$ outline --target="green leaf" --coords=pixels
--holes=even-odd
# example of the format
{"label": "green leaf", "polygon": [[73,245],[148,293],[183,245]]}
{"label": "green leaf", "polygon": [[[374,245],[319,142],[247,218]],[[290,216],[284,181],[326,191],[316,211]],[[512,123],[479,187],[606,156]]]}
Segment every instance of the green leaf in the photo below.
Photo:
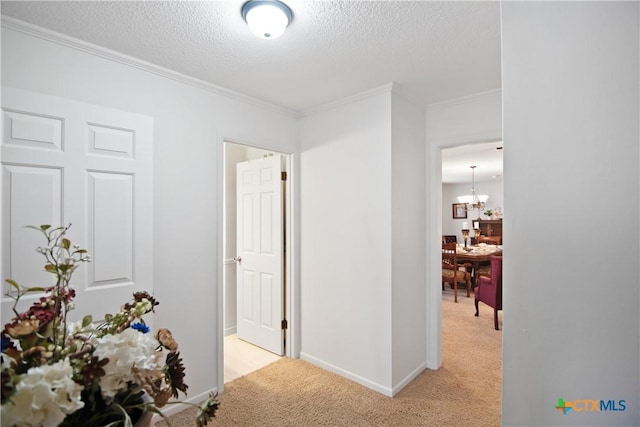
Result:
{"label": "green leaf", "polygon": [[8,284],[12,286],[17,290],[19,291],[20,289],[20,287],[18,283],[12,279],[5,279],[5,280]]}
{"label": "green leaf", "polygon": [[83,328],[88,326],[93,322],[92,317],[91,315],[87,315],[83,317],[82,322],[82,326]]}
{"label": "green leaf", "polygon": [[56,273],[57,271],[56,267],[52,264],[48,264],[44,266],[45,270],[49,272]]}
{"label": "green leaf", "polygon": [[43,292],[47,289],[44,287],[30,287],[23,289],[27,292]]}
{"label": "green leaf", "polygon": [[145,410],[159,415],[163,418],[167,418],[166,417],[160,409],[152,405],[145,405]]}
{"label": "green leaf", "polygon": [[64,238],[63,240],[62,238],[62,247],[68,250],[71,246],[71,243],[69,239]]}
{"label": "green leaf", "polygon": [[72,253],[74,254],[79,253],[77,254],[82,254],[87,253],[87,250],[85,249],[80,249],[76,250]]}
{"label": "green leaf", "polygon": [[122,420],[118,422],[111,423],[104,427],[114,426],[113,427],[117,426],[122,422],[123,422],[123,427],[133,427],[133,424],[129,416],[124,408],[120,405],[116,403],[113,403],[113,407],[119,412],[123,415],[123,420]]}
{"label": "green leaf", "polygon": [[45,225],[41,225],[40,228],[41,230],[45,231],[51,227],[51,225],[47,224],[43,224]]}

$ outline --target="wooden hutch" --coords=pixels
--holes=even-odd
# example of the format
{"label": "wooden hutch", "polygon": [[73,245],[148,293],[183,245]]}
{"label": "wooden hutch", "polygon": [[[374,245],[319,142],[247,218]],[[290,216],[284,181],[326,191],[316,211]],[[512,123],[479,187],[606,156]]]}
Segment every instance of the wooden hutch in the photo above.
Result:
{"label": "wooden hutch", "polygon": [[479,224],[481,232],[481,236],[490,237],[499,237],[500,241],[500,244],[502,244],[502,219],[494,220],[484,220],[480,219]]}

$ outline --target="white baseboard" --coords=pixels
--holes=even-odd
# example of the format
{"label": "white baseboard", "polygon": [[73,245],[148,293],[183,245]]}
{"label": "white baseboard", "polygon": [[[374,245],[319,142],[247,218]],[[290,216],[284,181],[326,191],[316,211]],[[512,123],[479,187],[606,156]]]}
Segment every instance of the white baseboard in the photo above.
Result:
{"label": "white baseboard", "polygon": [[392,396],[394,396],[412,381],[426,369],[426,363],[422,363],[415,369],[410,373],[399,383],[394,387],[393,386]]}
{"label": "white baseboard", "polygon": [[351,372],[343,369],[314,357],[301,351],[300,358],[305,361],[341,376],[353,381],[377,392],[389,397],[393,397],[393,390],[389,388],[376,383]]}
{"label": "white baseboard", "polygon": [[225,337],[231,335],[233,335],[237,333],[237,326],[233,326],[233,327],[226,328],[224,331],[224,335]]}
{"label": "white baseboard", "polygon": [[401,381],[397,385],[391,389],[366,379],[358,375],[321,360],[303,352],[301,352],[300,357],[303,360],[329,371],[344,377],[384,395],[390,397],[394,396],[426,369],[426,363],[421,364],[411,372]]}

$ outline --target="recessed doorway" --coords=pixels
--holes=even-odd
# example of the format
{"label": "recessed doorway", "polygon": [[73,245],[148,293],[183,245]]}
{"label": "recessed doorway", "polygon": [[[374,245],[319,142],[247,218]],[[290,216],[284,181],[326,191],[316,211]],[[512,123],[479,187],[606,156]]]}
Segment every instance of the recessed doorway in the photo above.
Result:
{"label": "recessed doorway", "polygon": [[[286,173],[290,167],[290,156],[287,154],[231,142],[224,142],[223,201],[223,243],[222,258],[223,272],[222,276],[223,284],[222,296],[223,300],[223,347],[224,383],[230,381],[260,368],[279,359],[286,349],[287,327],[290,320],[286,318],[289,311],[287,302],[290,256],[285,250],[289,237],[287,232],[290,192],[286,183]],[[281,277],[275,277],[268,285],[280,296],[275,296],[271,299],[282,298],[276,305],[278,312],[270,323],[260,314],[256,315],[254,320],[258,328],[263,324],[271,328],[281,342],[281,346],[276,345],[276,351],[250,336],[238,336],[238,313],[241,320],[251,316],[244,316],[242,311],[251,311],[251,303],[256,292],[251,293],[250,287],[243,291],[243,281],[252,276],[270,276],[270,274],[254,274],[255,270],[247,269],[250,257],[239,253],[243,250],[238,247],[238,235],[242,239],[243,216],[250,215],[242,203],[238,204],[239,197],[237,192],[246,182],[238,183],[236,173],[237,165],[242,165],[241,170],[247,170],[246,166],[254,166],[269,163],[281,158],[283,175],[278,171],[269,175],[278,181],[277,186],[281,191],[282,200],[277,202],[282,205],[273,210],[273,216],[279,215],[283,227],[276,232],[259,233],[258,240],[263,243],[265,236],[280,240],[276,246],[281,253],[276,255],[281,261]],[[265,177],[264,171],[259,167],[254,175]],[[265,285],[264,281],[258,283],[256,289],[263,289]],[[267,197],[257,193],[258,199]],[[258,308],[264,301],[255,304]],[[259,347],[267,347],[271,352]]]}

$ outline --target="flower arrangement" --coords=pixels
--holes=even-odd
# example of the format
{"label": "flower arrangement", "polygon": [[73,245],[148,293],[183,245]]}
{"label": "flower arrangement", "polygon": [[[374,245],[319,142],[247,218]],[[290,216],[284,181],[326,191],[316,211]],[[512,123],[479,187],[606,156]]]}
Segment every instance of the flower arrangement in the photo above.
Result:
{"label": "flower arrangement", "polygon": [[[14,300],[13,311],[16,316],[2,329],[1,378],[2,389],[1,414],[2,426],[66,426],[131,426],[143,413],[158,414],[166,419],[159,409],[168,403],[171,397],[177,398],[180,392],[186,395],[188,387],[184,382],[184,369],[177,344],[168,329],[159,329],[154,337],[142,317],[154,311],[159,302],[145,291],[135,292],[132,300],[124,304],[119,312],[96,322],[89,314],[79,322],[70,322],[67,318],[68,312],[74,309],[75,290],[69,284],[74,271],[83,263],[92,261],[86,250],[72,244],[65,236],[70,226],[53,228],[49,225],[29,227],[39,231],[46,237],[47,245],[36,250],[46,258],[44,269],[55,276],[55,285],[48,287],[23,287],[10,278],[6,280],[13,290],[6,294]],[[214,417],[219,404],[214,393],[207,400],[199,407],[195,422],[198,427],[205,425]],[[34,292],[44,293],[25,311],[20,313],[16,309],[23,295]]]}
{"label": "flower arrangement", "polygon": [[501,207],[497,207],[493,209],[487,209],[482,213],[485,215],[490,219],[494,219],[499,220],[497,219],[502,219],[502,215],[503,215]]}

